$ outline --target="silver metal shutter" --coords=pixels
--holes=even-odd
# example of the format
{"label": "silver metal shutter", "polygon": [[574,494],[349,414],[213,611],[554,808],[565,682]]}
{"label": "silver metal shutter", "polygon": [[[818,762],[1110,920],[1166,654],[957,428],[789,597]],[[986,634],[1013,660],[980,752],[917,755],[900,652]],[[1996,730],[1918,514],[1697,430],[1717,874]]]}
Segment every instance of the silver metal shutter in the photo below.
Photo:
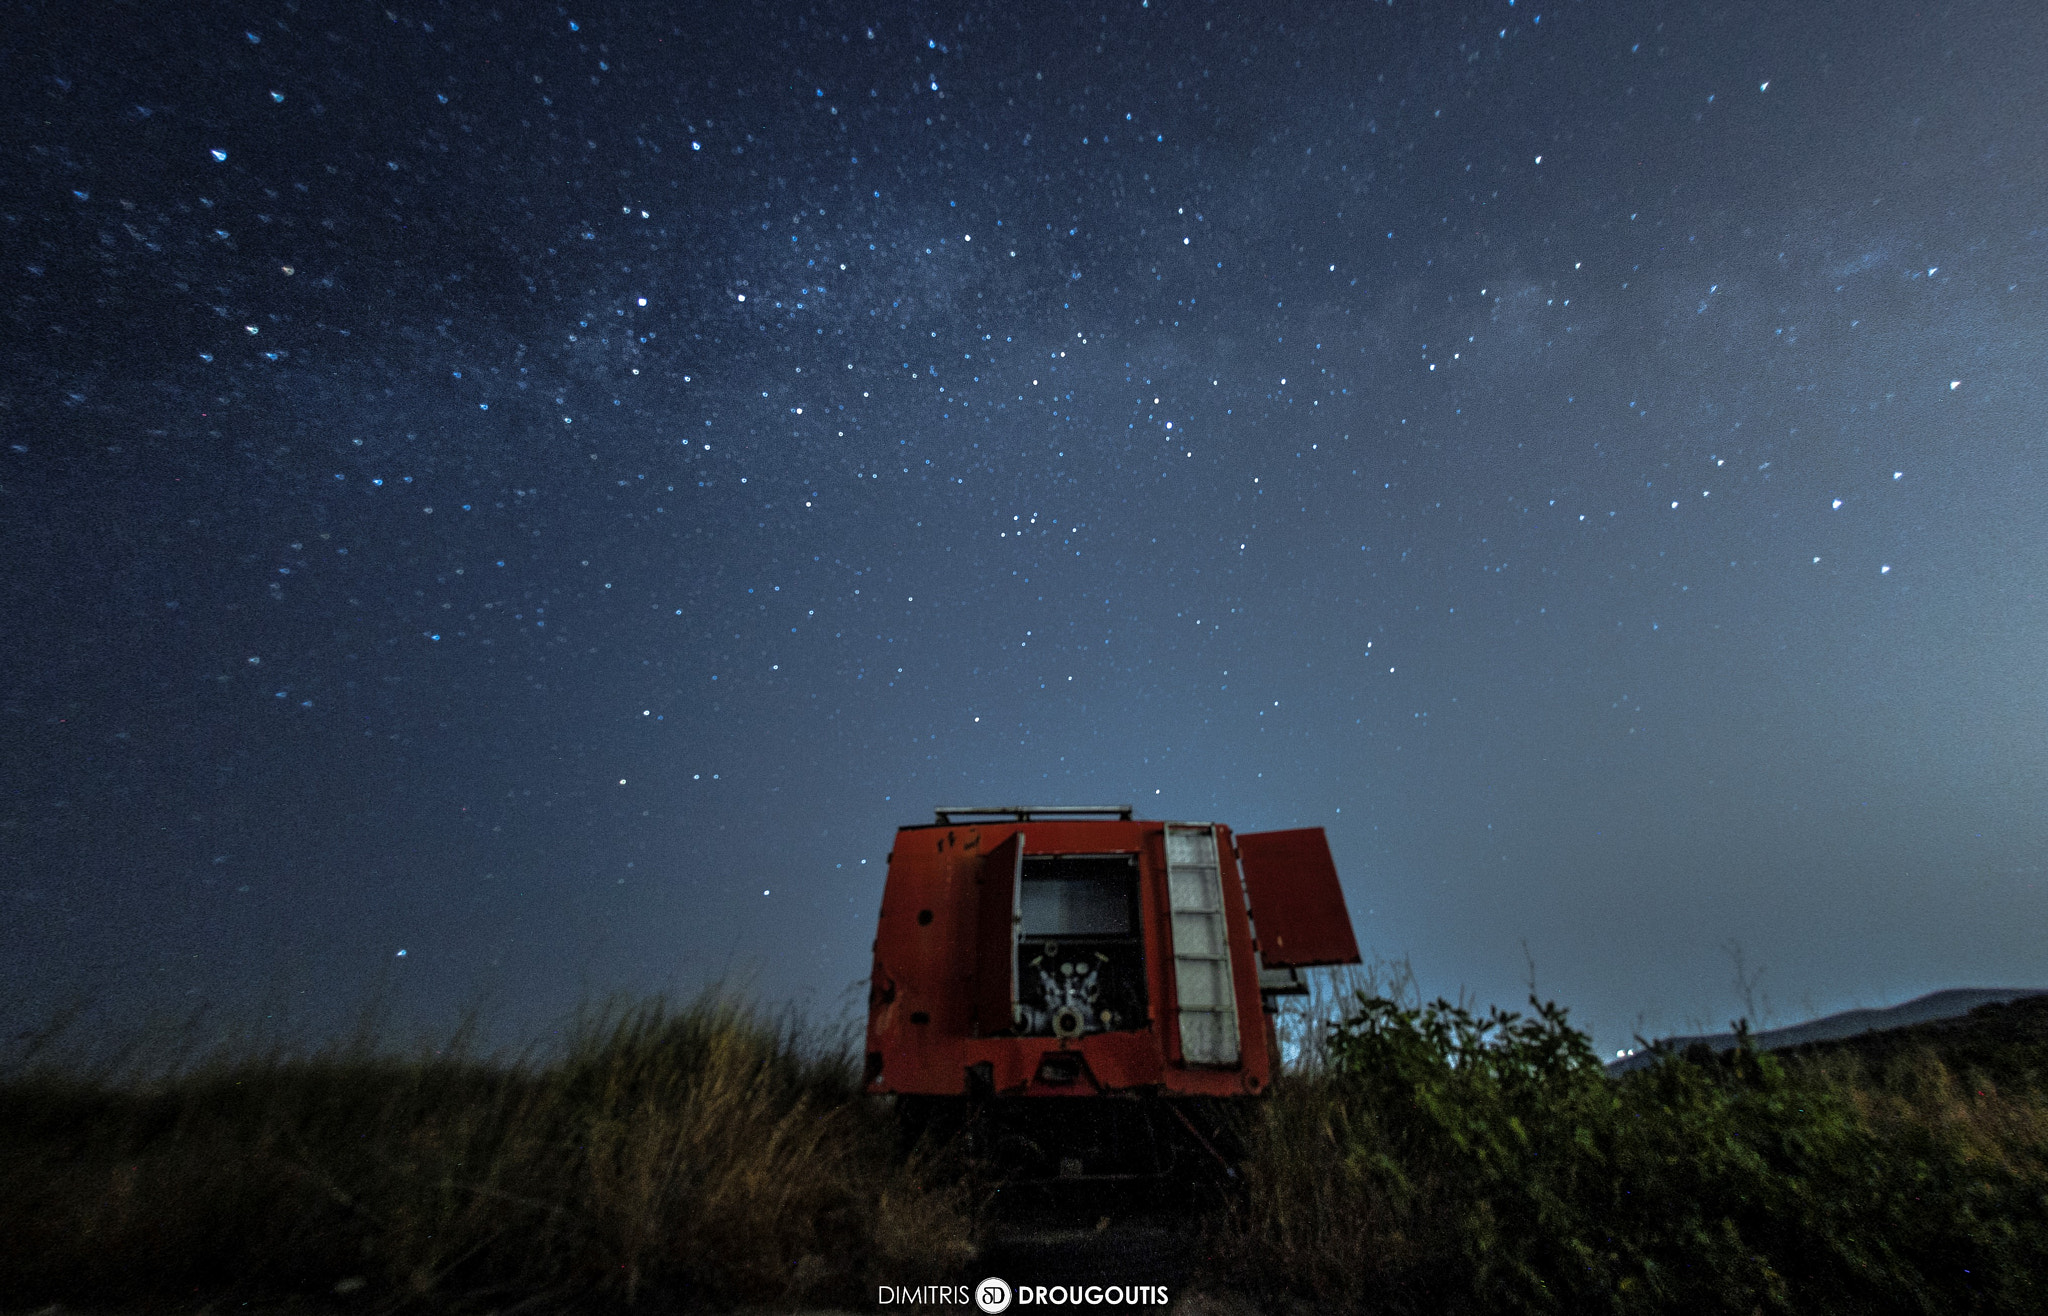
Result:
{"label": "silver metal shutter", "polygon": [[1165,835],[1176,988],[1182,1057],[1189,1064],[1235,1065],[1240,1059],[1236,1009],[1214,827],[1169,823]]}

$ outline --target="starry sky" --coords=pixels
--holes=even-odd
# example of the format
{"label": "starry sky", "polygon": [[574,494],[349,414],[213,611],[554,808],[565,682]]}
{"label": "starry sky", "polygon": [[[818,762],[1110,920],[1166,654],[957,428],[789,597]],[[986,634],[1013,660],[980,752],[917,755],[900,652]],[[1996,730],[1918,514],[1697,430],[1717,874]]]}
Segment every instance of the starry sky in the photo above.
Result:
{"label": "starry sky", "polygon": [[111,1020],[281,1010],[323,1026],[371,991],[423,1028],[477,1005],[515,1034],[597,995],[731,982],[834,1018],[864,974],[892,831],[941,805],[1134,803],[1143,816],[1327,829],[1367,954],[1409,958],[1424,991],[1517,1004],[1534,978],[1610,1051],[1635,1034],[1720,1026],[1749,1005],[1778,1022],[1955,985],[2047,986],[2048,568],[2042,437],[2048,345],[2048,10],[2007,3],[1288,3],[486,5],[382,2],[17,8],[0,52],[4,780],[0,944],[15,1021],[88,998]]}

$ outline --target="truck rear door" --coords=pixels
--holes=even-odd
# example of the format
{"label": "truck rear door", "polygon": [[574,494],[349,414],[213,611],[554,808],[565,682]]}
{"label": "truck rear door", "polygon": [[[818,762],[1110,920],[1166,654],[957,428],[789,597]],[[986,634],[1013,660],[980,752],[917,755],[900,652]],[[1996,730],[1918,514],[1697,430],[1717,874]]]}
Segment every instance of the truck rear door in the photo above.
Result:
{"label": "truck rear door", "polygon": [[976,873],[977,901],[976,958],[972,1034],[985,1037],[1007,1033],[1013,1028],[1018,995],[1016,947],[1021,911],[1021,880],[1025,835],[1018,830],[982,858]]}
{"label": "truck rear door", "polygon": [[1324,831],[1319,827],[1240,835],[1235,838],[1259,944],[1261,964],[1271,968],[1298,968],[1361,962],[1351,922]]}

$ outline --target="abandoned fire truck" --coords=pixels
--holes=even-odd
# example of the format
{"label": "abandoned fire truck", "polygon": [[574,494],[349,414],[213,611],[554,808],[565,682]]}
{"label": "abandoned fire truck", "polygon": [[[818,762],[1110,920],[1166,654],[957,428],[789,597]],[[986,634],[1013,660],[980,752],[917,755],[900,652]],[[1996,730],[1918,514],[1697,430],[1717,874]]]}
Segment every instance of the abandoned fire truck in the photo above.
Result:
{"label": "abandoned fire truck", "polygon": [[899,828],[888,864],[870,985],[865,1074],[868,1092],[893,1095],[908,1127],[975,1128],[1010,1175],[1028,1179],[1132,1179],[1171,1174],[1189,1155],[1221,1161],[1215,1142],[1224,1108],[1265,1092],[1277,1063],[1271,997],[1306,992],[1300,969],[1360,961],[1326,837],[1320,828],[1235,835],[1223,825],[1137,820],[1130,806],[941,808],[934,823]]}

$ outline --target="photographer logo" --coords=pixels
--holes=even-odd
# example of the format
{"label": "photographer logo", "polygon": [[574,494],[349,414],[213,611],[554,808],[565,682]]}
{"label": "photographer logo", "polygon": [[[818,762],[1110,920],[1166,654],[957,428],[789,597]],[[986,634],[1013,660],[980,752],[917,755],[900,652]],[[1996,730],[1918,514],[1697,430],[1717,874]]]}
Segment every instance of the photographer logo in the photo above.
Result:
{"label": "photographer logo", "polygon": [[1008,1283],[1001,1278],[990,1277],[982,1280],[975,1286],[975,1301],[980,1310],[990,1316],[998,1316],[1010,1308],[1012,1301],[1012,1292]]}

